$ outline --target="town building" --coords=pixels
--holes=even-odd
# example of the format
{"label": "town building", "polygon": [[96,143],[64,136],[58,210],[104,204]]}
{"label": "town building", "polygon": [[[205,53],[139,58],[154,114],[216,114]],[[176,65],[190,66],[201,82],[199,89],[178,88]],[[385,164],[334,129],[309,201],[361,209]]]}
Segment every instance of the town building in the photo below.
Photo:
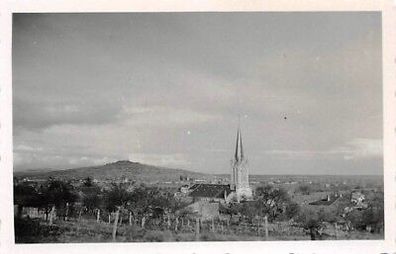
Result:
{"label": "town building", "polygon": [[236,139],[236,143],[234,156],[232,161],[232,165],[231,180],[229,184],[213,184],[201,183],[195,184],[189,188],[188,194],[195,202],[202,201],[224,203],[245,201],[252,200],[252,191],[249,185],[249,181],[248,164],[244,154],[243,148],[242,137],[240,127],[238,127]]}

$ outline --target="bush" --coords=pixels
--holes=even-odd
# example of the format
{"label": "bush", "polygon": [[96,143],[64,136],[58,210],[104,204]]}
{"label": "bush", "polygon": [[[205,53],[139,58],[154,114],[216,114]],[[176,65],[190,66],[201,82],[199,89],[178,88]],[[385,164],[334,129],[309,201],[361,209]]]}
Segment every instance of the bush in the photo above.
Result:
{"label": "bush", "polygon": [[15,238],[15,243],[33,243],[42,242],[42,239],[45,239],[45,242],[57,242],[58,237],[61,233],[59,228],[56,226],[41,225],[39,221],[31,219],[25,218],[22,219],[18,218],[14,218]]}
{"label": "bush", "polygon": [[285,215],[287,219],[295,218],[295,217],[299,215],[300,210],[300,206],[296,203],[292,202],[294,203],[290,203],[286,206],[286,210]]}

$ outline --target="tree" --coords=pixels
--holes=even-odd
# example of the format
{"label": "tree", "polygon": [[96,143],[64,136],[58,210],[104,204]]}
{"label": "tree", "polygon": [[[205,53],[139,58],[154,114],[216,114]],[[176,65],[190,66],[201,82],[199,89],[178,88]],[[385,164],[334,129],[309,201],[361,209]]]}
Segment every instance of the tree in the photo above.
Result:
{"label": "tree", "polygon": [[289,203],[286,207],[285,215],[287,219],[291,219],[297,217],[300,211],[300,207],[297,203],[293,202],[291,203]]}
{"label": "tree", "polygon": [[86,180],[84,185],[80,187],[80,198],[83,205],[89,213],[93,213],[94,212],[102,206],[103,202],[103,194],[101,190],[96,184],[89,180]]}
{"label": "tree", "polygon": [[311,240],[316,240],[316,236],[319,235],[318,231],[322,224],[322,222],[319,217],[318,213],[315,210],[306,208],[306,209],[300,211],[299,215],[297,216],[296,220],[304,229],[309,230],[309,235],[310,233]]}
{"label": "tree", "polygon": [[34,207],[40,207],[40,197],[38,193],[35,188],[29,185],[23,184],[17,184],[19,185],[14,185],[14,204],[18,205],[17,215],[18,219],[21,215],[23,207],[29,207],[27,206]]}
{"label": "tree", "polygon": [[110,190],[106,193],[105,194],[105,207],[109,212],[113,212],[118,210],[121,207],[125,207],[128,202],[131,198],[131,195],[122,184],[113,184]]}
{"label": "tree", "polygon": [[49,204],[53,204],[56,208],[60,208],[65,207],[66,203],[70,203],[74,202],[77,198],[77,194],[74,192],[74,188],[73,187],[69,182],[65,182],[60,180],[49,180],[48,184],[44,190],[43,194],[45,199],[48,203]]}
{"label": "tree", "polygon": [[263,216],[267,215],[269,220],[272,221],[283,216],[286,211],[286,208],[291,201],[289,196],[287,192],[283,189],[278,188],[274,188],[269,185],[265,186],[261,186],[256,189],[256,196],[257,202],[255,202],[255,206],[257,211],[257,216]]}

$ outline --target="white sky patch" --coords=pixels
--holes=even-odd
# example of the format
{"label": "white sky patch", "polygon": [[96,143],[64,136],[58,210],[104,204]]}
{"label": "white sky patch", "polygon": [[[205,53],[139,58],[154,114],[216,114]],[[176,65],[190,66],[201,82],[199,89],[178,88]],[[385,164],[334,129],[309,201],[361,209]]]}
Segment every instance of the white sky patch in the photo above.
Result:
{"label": "white sky patch", "polygon": [[353,140],[344,146],[334,150],[338,151],[344,154],[344,159],[347,160],[352,160],[354,159],[379,157],[383,156],[383,143],[381,139],[358,138]]}

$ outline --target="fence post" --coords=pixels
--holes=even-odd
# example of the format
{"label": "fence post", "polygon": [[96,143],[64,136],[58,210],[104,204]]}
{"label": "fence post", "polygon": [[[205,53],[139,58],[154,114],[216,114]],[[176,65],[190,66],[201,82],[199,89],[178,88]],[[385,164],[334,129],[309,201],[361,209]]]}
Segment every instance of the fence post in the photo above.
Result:
{"label": "fence post", "polygon": [[195,236],[197,241],[199,240],[200,230],[200,219],[198,218],[196,218],[195,232]]}
{"label": "fence post", "polygon": [[123,218],[121,215],[119,218],[119,226],[121,226],[123,222]]}
{"label": "fence post", "polygon": [[53,223],[54,216],[55,210],[55,206],[53,205],[50,212],[49,223],[49,225],[52,225]]}
{"label": "fence post", "polygon": [[268,238],[268,219],[267,214],[264,218],[264,222],[265,232],[265,239],[267,242]]}
{"label": "fence post", "polygon": [[168,229],[172,228],[171,227],[171,221],[169,213],[167,216],[167,221]]}
{"label": "fence post", "polygon": [[81,221],[82,213],[82,207],[79,211],[79,214],[78,221]]}
{"label": "fence post", "polygon": [[257,235],[260,236],[260,224],[261,222],[259,217],[257,215],[256,219],[257,217]]}
{"label": "fence post", "polygon": [[113,226],[113,230],[112,234],[113,240],[114,242],[116,239],[116,235],[118,222],[119,216],[120,208],[118,208],[115,215],[115,218]]}
{"label": "fence post", "polygon": [[96,220],[98,224],[100,221],[100,209],[98,209],[97,212],[97,217]]}
{"label": "fence post", "polygon": [[178,217],[176,217],[175,222],[175,231],[176,233],[178,229],[178,225],[179,221]]}
{"label": "fence post", "polygon": [[68,220],[69,208],[69,204],[67,201],[66,205],[65,218],[64,218],[66,222]]}
{"label": "fence post", "polygon": [[111,222],[111,214],[109,212],[108,219],[108,224],[112,223]]}
{"label": "fence post", "polygon": [[132,223],[132,214],[133,213],[129,212],[129,224],[131,227]]}
{"label": "fence post", "polygon": [[145,224],[146,218],[143,216],[141,223],[141,227],[144,228],[145,228]]}
{"label": "fence post", "polygon": [[335,233],[335,238],[337,241],[338,237],[338,226],[337,222],[334,223]]}
{"label": "fence post", "polygon": [[212,216],[211,227],[211,231],[214,232],[215,232],[215,228],[214,219]]}

